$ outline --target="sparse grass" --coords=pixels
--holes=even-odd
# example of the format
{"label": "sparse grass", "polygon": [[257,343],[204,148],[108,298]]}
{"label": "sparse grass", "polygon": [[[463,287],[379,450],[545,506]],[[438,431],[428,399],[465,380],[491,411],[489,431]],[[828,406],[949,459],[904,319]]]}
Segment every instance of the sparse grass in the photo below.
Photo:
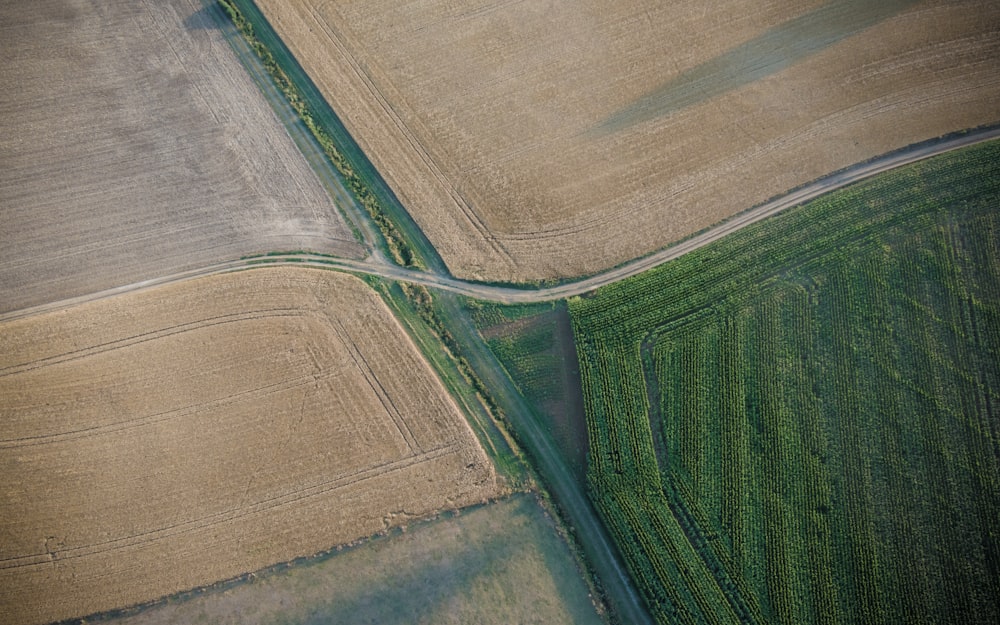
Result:
{"label": "sparse grass", "polygon": [[397,531],[311,561],[259,573],[254,580],[155,605],[133,615],[95,619],[117,625],[166,625],[195,622],[201,617],[212,623],[244,625],[330,623],[345,625],[368,623],[394,624],[451,623],[540,623],[597,625],[602,622],[589,598],[573,560],[546,513],[531,495],[517,495],[494,503],[440,516],[433,520],[412,524],[403,532]]}

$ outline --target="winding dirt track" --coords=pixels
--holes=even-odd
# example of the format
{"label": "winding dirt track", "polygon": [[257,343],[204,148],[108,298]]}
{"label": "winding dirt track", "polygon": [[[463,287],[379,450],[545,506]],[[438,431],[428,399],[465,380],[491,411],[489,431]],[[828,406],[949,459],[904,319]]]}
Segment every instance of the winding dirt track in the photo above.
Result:
{"label": "winding dirt track", "polygon": [[[695,250],[755,222],[835,190],[894,168],[953,150],[1000,137],[1000,127],[972,132],[940,142],[914,146],[830,175],[737,215],[690,238],[645,257],[631,261],[610,270],[578,280],[546,288],[517,288],[479,283],[455,278],[442,272],[419,272],[392,265],[369,245],[373,254],[364,259],[336,258],[311,254],[279,254],[253,259],[238,259],[202,265],[190,264],[184,270],[75,297],[0,313],[0,323],[124,294],[186,281],[192,278],[276,265],[325,268],[345,272],[373,275],[483,299],[507,303],[524,303],[554,300],[582,294],[640,273]],[[637,610],[628,617],[633,623],[646,621],[641,602],[630,586],[628,576],[615,558],[614,550],[589,506],[585,492],[565,471],[545,435],[529,423],[522,427],[548,472],[553,492],[570,510],[571,520],[611,573],[601,571],[628,594],[628,604]],[[240,39],[233,46],[260,86],[269,82],[246,61],[251,55]],[[362,217],[357,224],[370,245],[374,232]],[[42,558],[50,557],[49,547],[70,553],[53,539],[53,546],[45,542]],[[281,99],[272,88],[269,99],[272,107],[280,107]],[[328,190],[340,188],[334,180],[321,179],[320,183]],[[310,143],[308,137],[293,136],[300,148]],[[349,198],[337,197],[342,203],[358,212]],[[309,160],[322,160],[313,147],[313,156],[303,148]],[[510,398],[519,399],[515,390],[501,391]],[[214,579],[228,574],[209,573],[203,579]],[[330,237],[318,250],[334,242],[336,238]],[[90,555],[80,546],[80,559]],[[288,128],[291,119],[287,112],[283,118]],[[65,270],[71,262],[64,260],[62,265]],[[142,275],[156,275],[154,270]],[[242,568],[254,568],[257,563]]]}
{"label": "winding dirt track", "polygon": [[777,195],[844,168],[933,137],[998,121],[995,102],[1000,98],[1000,5],[993,0],[626,0],[551,0],[547,2],[420,0],[402,3],[391,0],[257,0],[255,4],[456,278],[479,281],[517,283],[591,275],[656,252]]}
{"label": "winding dirt track", "polygon": [[53,302],[0,314],[0,322],[59,309],[76,304],[201,276],[240,270],[262,264],[322,267],[419,284],[481,299],[506,303],[529,303],[555,300],[582,294],[619,280],[627,278],[689,253],[742,228],[785,210],[846,186],[892,169],[951,151],[1000,137],[1000,127],[991,127],[930,144],[922,144],[884,156],[831,175],[751,209],[686,240],[646,257],[635,260],[612,269],[580,280],[546,288],[524,289],[472,282],[443,275],[406,269],[390,264],[379,256],[360,261],[305,254],[280,254],[254,259],[242,259],[229,261],[126,285],[75,298]]}

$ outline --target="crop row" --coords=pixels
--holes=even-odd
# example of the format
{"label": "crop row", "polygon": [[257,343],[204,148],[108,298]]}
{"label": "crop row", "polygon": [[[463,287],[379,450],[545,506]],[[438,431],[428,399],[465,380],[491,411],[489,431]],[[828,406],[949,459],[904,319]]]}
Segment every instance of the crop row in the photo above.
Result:
{"label": "crop row", "polygon": [[[654,612],[670,608],[678,619],[692,618],[697,622],[725,623],[758,621],[758,610],[740,596],[736,585],[724,570],[719,558],[696,547],[704,544],[703,531],[682,507],[670,505],[661,483],[647,417],[647,408],[638,346],[633,350],[603,350],[598,358],[598,369],[583,372],[584,383],[606,388],[617,385],[616,396],[586,405],[591,446],[591,489],[593,493],[611,493],[612,497],[595,496],[595,503],[617,538],[630,568],[641,582]],[[640,544],[622,548],[622,541],[631,536]],[[585,401],[601,392],[585,387]],[[678,605],[679,596],[666,590],[683,595],[687,600]]]}
{"label": "crop row", "polygon": [[[989,622],[1000,615],[997,577],[990,573],[1000,551],[994,518],[1000,518],[1000,416],[1000,262],[996,253],[1000,218],[994,209],[1000,197],[1000,145],[986,144],[893,172],[752,227],[655,270],[570,301],[583,384],[590,442],[589,481],[593,498],[653,611],[664,622],[901,622],[929,615],[941,622]],[[917,567],[906,557],[921,553]]]}

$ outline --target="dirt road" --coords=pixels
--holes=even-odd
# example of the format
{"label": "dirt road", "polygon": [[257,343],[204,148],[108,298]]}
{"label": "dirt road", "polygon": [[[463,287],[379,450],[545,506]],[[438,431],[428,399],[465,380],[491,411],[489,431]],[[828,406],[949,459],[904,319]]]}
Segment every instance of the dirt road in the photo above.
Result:
{"label": "dirt road", "polygon": [[364,260],[342,259],[303,253],[277,254],[257,258],[233,260],[117,287],[71,299],[62,300],[0,314],[0,321],[32,315],[82,302],[95,300],[134,290],[143,289],[200,276],[245,269],[260,264],[287,264],[322,267],[423,285],[481,299],[506,303],[529,303],[555,300],[582,294],[619,280],[627,278],[689,253],[744,227],[830,192],[889,170],[960,148],[1000,138],[1000,127],[991,127],[937,142],[911,147],[830,175],[794,191],[751,209],[686,240],[646,257],[635,260],[610,270],[580,280],[545,288],[519,288],[471,282],[444,275],[407,269],[390,264],[378,255]]}

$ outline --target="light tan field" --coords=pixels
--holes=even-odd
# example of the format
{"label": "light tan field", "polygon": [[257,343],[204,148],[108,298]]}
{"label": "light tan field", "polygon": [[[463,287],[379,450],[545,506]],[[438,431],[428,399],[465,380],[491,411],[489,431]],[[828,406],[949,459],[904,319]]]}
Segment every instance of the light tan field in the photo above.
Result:
{"label": "light tan field", "polygon": [[418,518],[495,496],[498,488],[492,466],[450,397],[381,299],[357,278],[322,270],[268,268],[202,278],[80,305],[63,311],[19,319],[0,326],[0,624],[42,623],[132,605],[330,548]]}
{"label": "light tan field", "polygon": [[228,43],[203,0],[0,0],[0,223],[0,313],[51,302],[203,266],[257,252],[305,249],[356,257],[362,253],[320,181]]}
{"label": "light tan field", "polygon": [[1000,119],[1000,4],[992,0],[677,0],[553,0],[546,2],[417,0],[412,2],[325,0],[257,0],[263,10],[457,276],[493,280],[556,278],[594,272],[651,252],[807,181],[909,144]]}

